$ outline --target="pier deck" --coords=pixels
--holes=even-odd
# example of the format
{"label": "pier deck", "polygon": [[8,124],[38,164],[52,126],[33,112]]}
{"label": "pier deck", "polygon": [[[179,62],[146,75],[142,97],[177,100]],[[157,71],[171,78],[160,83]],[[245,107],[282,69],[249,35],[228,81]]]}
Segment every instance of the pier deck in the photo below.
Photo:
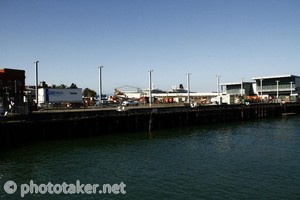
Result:
{"label": "pier deck", "polygon": [[28,115],[19,115],[8,117],[4,117],[0,119],[0,147],[10,147],[24,144],[35,141],[65,138],[87,137],[115,133],[141,131],[149,131],[167,128],[181,127],[185,126],[218,123],[248,120],[254,119],[276,117],[282,116],[283,113],[300,113],[300,104],[252,104],[250,105],[225,105],[201,106],[194,108],[187,106],[164,107],[160,106],[131,108],[125,111],[120,112],[115,109],[98,109],[51,111],[35,112]]}

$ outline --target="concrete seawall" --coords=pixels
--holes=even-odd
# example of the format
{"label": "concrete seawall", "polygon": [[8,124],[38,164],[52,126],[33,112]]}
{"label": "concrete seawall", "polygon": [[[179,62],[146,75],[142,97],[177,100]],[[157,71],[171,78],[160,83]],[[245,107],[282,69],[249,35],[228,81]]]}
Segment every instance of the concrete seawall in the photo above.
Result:
{"label": "concrete seawall", "polygon": [[155,130],[161,129],[187,126],[227,122],[239,121],[255,119],[276,117],[280,116],[284,113],[300,113],[300,104],[287,104],[283,105],[277,104],[255,104],[251,105],[242,105],[202,106],[194,108],[186,107],[137,108],[128,110],[124,112],[119,112],[115,110],[98,110],[66,112],[51,112],[35,113],[28,115],[22,115],[6,118],[2,118],[0,122],[0,148],[7,148],[43,140],[84,137],[88,137],[106,134],[114,133]]}

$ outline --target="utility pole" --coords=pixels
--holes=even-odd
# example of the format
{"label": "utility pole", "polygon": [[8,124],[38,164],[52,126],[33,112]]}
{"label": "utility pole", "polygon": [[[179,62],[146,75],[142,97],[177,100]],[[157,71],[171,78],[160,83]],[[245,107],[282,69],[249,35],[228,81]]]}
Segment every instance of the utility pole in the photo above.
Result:
{"label": "utility pole", "polygon": [[262,91],[263,87],[262,85],[263,79],[261,77],[260,81],[260,85],[261,97],[262,99],[263,91],[263,89]]}
{"label": "utility pole", "polygon": [[290,88],[291,92],[290,90],[290,96],[292,96],[293,92],[293,82],[290,82]]}
{"label": "utility pole", "polygon": [[187,76],[187,98],[188,96],[187,101],[189,104],[190,102],[190,77],[191,73],[188,73]]}
{"label": "utility pole", "polygon": [[149,74],[149,105],[151,108],[152,104],[151,106],[152,102],[152,74],[153,70],[149,69],[151,70],[148,70]]}
{"label": "utility pole", "polygon": [[219,86],[220,88],[219,84],[220,86],[219,81],[219,80],[221,76],[217,75],[216,74],[217,80],[217,96],[219,96]]}
{"label": "utility pole", "polygon": [[279,80],[276,80],[277,90],[276,99],[277,97],[277,101],[278,103],[279,93]]}
{"label": "utility pole", "polygon": [[101,105],[102,101],[101,102],[102,98],[102,70],[103,66],[98,66],[99,72],[99,105]]}
{"label": "utility pole", "polygon": [[243,79],[245,78],[241,78],[241,98],[243,95]]}
{"label": "utility pole", "polygon": [[38,65],[39,61],[35,61],[34,64],[35,62],[35,83],[36,81],[35,88],[36,102],[37,106],[38,104]]}

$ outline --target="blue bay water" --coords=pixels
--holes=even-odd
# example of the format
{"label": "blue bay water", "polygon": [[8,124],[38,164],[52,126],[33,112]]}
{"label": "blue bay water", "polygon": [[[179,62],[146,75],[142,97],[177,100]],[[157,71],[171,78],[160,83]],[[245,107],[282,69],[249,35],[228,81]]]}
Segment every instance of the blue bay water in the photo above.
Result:
{"label": "blue bay water", "polygon": [[[292,116],[285,118],[267,119],[255,121],[219,124],[146,132],[114,134],[91,138],[43,142],[0,152],[0,199],[20,199],[20,186],[25,183],[29,184],[30,179],[37,184],[46,184],[50,182],[53,184],[74,183],[78,180],[85,184],[105,184],[124,183],[126,194],[27,194],[24,199],[179,199],[294,199],[300,199],[300,116]],[[3,187],[8,180],[12,180],[19,186],[14,194],[6,194]]]}

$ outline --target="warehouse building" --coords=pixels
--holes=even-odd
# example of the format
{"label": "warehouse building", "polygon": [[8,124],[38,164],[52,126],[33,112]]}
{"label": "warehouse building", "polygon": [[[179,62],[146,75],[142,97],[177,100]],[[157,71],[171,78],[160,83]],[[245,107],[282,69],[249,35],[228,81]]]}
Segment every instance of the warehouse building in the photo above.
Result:
{"label": "warehouse building", "polygon": [[268,95],[272,96],[283,95],[299,95],[300,89],[300,78],[299,76],[291,75],[282,75],[278,76],[274,76],[256,77],[252,79],[255,80],[256,84],[256,91],[258,95]]}
{"label": "warehouse building", "polygon": [[222,94],[229,95],[238,95],[243,96],[243,95],[247,96],[254,95],[253,82],[236,82],[234,83],[224,83],[220,84],[221,86],[221,88]]}
{"label": "warehouse building", "polygon": [[284,100],[288,98],[292,101],[294,101],[298,99],[300,91],[300,78],[299,76],[291,75],[281,75],[277,76],[274,76],[256,77],[252,79],[255,80],[255,90],[257,94],[258,95],[270,98],[274,98],[282,100]]}
{"label": "warehouse building", "polygon": [[25,71],[23,70],[14,69],[2,68],[4,69],[0,69],[0,109],[7,109],[11,106],[17,107],[22,105],[25,87]]}

